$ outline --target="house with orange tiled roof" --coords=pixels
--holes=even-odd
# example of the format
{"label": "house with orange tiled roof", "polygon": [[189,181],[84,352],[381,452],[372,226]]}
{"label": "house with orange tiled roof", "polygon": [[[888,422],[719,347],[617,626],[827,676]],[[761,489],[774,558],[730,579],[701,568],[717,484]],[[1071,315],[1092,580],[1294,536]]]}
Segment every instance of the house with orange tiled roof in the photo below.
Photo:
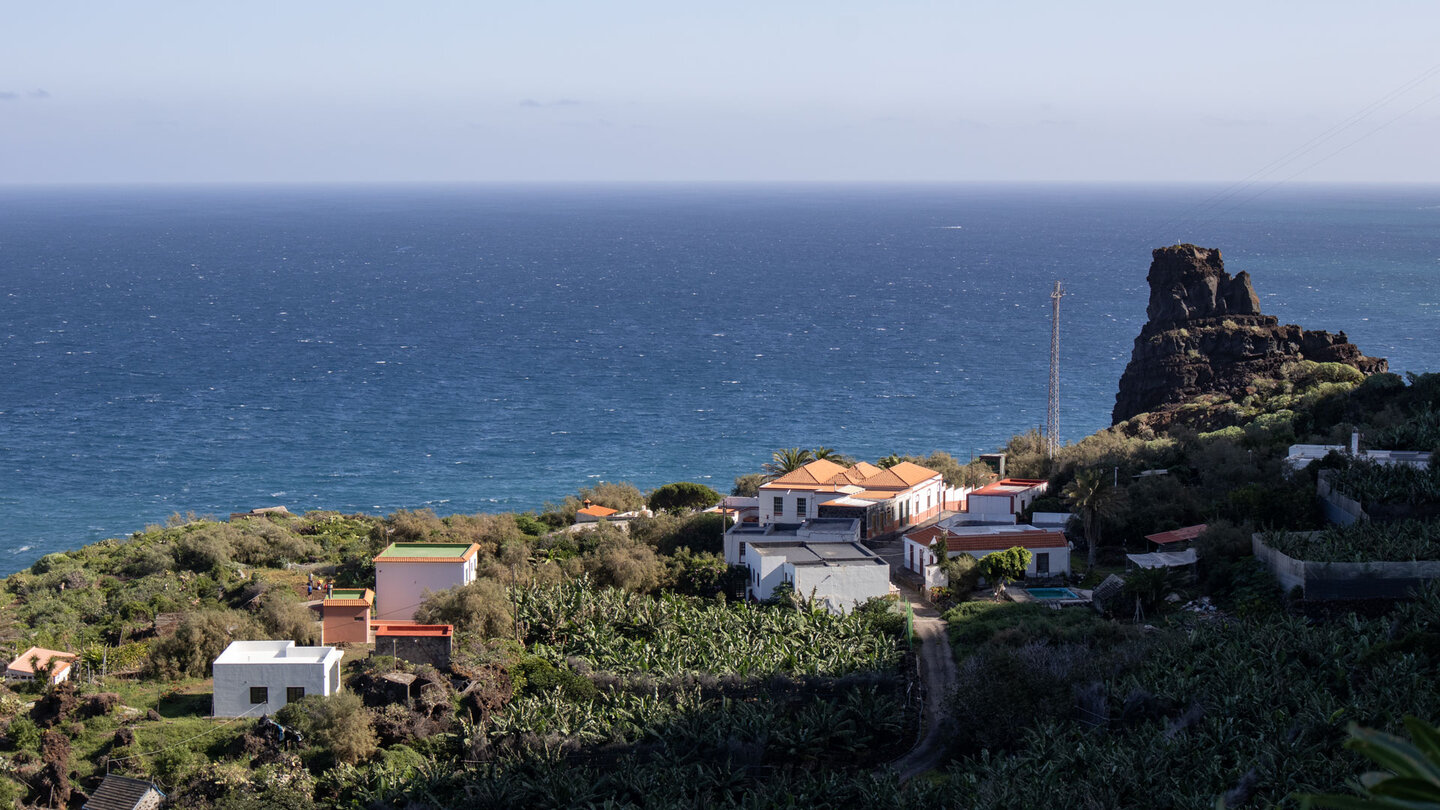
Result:
{"label": "house with orange tiled roof", "polygon": [[6,680],[27,681],[34,680],[39,673],[48,669],[50,683],[57,684],[67,680],[70,676],[72,664],[77,658],[77,654],[36,647],[32,647],[23,652],[8,664],[5,673]]}
{"label": "house with orange tiled roof", "polygon": [[942,542],[950,558],[966,552],[977,559],[992,553],[1018,546],[1030,550],[1033,558],[1025,574],[1040,577],[1067,575],[1070,571],[1070,549],[1068,540],[1062,531],[1021,524],[969,523],[962,520],[948,519],[938,524],[917,529],[905,534],[902,542],[903,564],[906,569],[924,577],[927,586],[947,584],[943,572],[938,571],[937,542]]}
{"label": "house with orange tiled roof", "polygon": [[758,494],[758,524],[799,524],[813,518],[844,518],[860,520],[862,538],[877,537],[938,517],[952,492],[945,487],[941,473],[910,462],[902,462],[886,469],[863,461],[849,467],[824,459],[811,462],[761,485]]}

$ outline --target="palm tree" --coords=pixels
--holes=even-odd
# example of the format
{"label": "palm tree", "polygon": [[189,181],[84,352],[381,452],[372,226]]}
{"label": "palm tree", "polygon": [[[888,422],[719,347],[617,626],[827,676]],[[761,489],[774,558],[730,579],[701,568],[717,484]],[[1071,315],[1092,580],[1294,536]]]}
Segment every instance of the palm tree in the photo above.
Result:
{"label": "palm tree", "polygon": [[762,465],[762,468],[770,479],[774,479],[800,468],[814,459],[812,451],[796,447],[777,450],[772,454],[773,462]]}
{"label": "palm tree", "polygon": [[899,464],[905,460],[903,457],[892,453],[878,460],[877,465],[883,469],[888,469]]}
{"label": "palm tree", "polygon": [[1093,570],[1096,564],[1096,552],[1100,537],[1100,526],[1102,519],[1113,514],[1118,506],[1118,490],[1108,483],[1101,469],[1082,470],[1062,491],[1063,496],[1080,515],[1084,534],[1088,544],[1087,561],[1087,570]]}
{"label": "palm tree", "polygon": [[812,458],[815,460],[828,460],[834,463],[847,467],[854,465],[854,460],[831,447],[821,446],[811,451]]}

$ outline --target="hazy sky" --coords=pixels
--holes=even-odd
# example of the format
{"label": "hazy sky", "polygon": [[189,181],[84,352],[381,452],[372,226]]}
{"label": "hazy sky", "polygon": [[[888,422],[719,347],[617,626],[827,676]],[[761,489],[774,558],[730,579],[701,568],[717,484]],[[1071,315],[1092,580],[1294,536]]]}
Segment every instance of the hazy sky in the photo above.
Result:
{"label": "hazy sky", "polygon": [[1182,2],[786,2],[597,1],[425,2],[150,2],[0,2],[0,183],[284,181],[1238,181],[1369,109],[1368,116],[1268,177],[1316,181],[1440,181],[1440,50],[1440,3],[1433,0]]}

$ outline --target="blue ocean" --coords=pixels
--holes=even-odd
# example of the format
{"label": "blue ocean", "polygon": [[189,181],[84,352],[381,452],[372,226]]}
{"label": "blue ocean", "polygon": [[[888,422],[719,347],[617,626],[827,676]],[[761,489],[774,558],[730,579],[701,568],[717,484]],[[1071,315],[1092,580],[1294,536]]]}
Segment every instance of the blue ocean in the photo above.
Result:
{"label": "blue ocean", "polygon": [[983,186],[479,186],[446,187],[6,188],[0,198],[0,573],[20,569],[44,554],[135,531],[175,513],[220,514],[263,506],[374,512],[421,507],[445,513],[537,509],[597,480],[627,480],[643,488],[690,479],[724,490],[780,447],[829,445],[860,458],[941,449],[965,459],[1045,421],[1052,282],[1062,280],[1062,438],[1070,442],[1107,425],[1118,379],[1143,320],[1150,249],[1182,240],[1222,249],[1229,271],[1250,270],[1265,312],[1307,327],[1343,331],[1368,354],[1387,357],[1398,372],[1440,367],[1440,187],[1282,187],[1261,195],[1217,187]]}

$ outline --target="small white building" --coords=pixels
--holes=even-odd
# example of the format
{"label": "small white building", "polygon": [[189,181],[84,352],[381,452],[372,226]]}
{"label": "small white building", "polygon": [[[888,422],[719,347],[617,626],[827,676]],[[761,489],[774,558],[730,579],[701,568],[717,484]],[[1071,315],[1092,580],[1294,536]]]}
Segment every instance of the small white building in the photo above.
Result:
{"label": "small white building", "polygon": [[969,520],[976,521],[1003,522],[1014,523],[1016,515],[1021,514],[1028,505],[1047,491],[1048,481],[1041,479],[1003,478],[968,494],[966,510]]}
{"label": "small white building", "polygon": [[308,695],[331,695],[341,690],[340,666],[343,653],[335,647],[302,647],[289,640],[233,641],[213,663],[214,689],[212,710],[215,717],[257,717],[274,713],[290,702]]}
{"label": "small white building", "polygon": [[800,541],[768,541],[751,544],[746,564],[751,576],[746,595],[758,600],[770,599],[776,587],[784,583],[790,583],[797,594],[817,600],[833,612],[842,613],[871,598],[890,594],[889,565],[876,554],[858,543],[811,543]]}
{"label": "small white building", "polygon": [[762,542],[852,543],[858,543],[861,538],[861,521],[854,518],[813,518],[798,524],[770,524],[742,523],[731,526],[724,535],[724,554],[726,562],[731,565],[746,565],[747,544]]}
{"label": "small white building", "polygon": [[953,523],[931,526],[906,534],[903,539],[904,567],[924,577],[927,587],[948,584],[947,579],[937,566],[938,559],[932,549],[937,540],[943,540],[951,558],[967,552],[978,560],[989,554],[1019,546],[1032,552],[1032,559],[1025,572],[1028,577],[1066,575],[1070,573],[1070,545],[1062,531],[1026,525]]}
{"label": "small white building", "polygon": [[476,579],[479,545],[459,543],[394,543],[374,558],[376,573],[376,619],[382,621],[412,621],[416,610],[429,594],[468,584]]}
{"label": "small white building", "polygon": [[1360,433],[1352,433],[1350,445],[1328,445],[1298,444],[1289,446],[1285,462],[1293,469],[1298,470],[1303,469],[1313,462],[1322,459],[1331,452],[1346,454],[1355,459],[1368,461],[1382,465],[1403,464],[1427,470],[1432,459],[1432,453],[1423,451],[1381,450],[1359,450]]}
{"label": "small white building", "polygon": [[6,680],[21,681],[31,681],[36,678],[38,670],[49,669],[49,682],[54,685],[68,680],[71,673],[72,665],[77,656],[71,653],[36,647],[31,647],[22,653],[6,666],[5,676]]}

